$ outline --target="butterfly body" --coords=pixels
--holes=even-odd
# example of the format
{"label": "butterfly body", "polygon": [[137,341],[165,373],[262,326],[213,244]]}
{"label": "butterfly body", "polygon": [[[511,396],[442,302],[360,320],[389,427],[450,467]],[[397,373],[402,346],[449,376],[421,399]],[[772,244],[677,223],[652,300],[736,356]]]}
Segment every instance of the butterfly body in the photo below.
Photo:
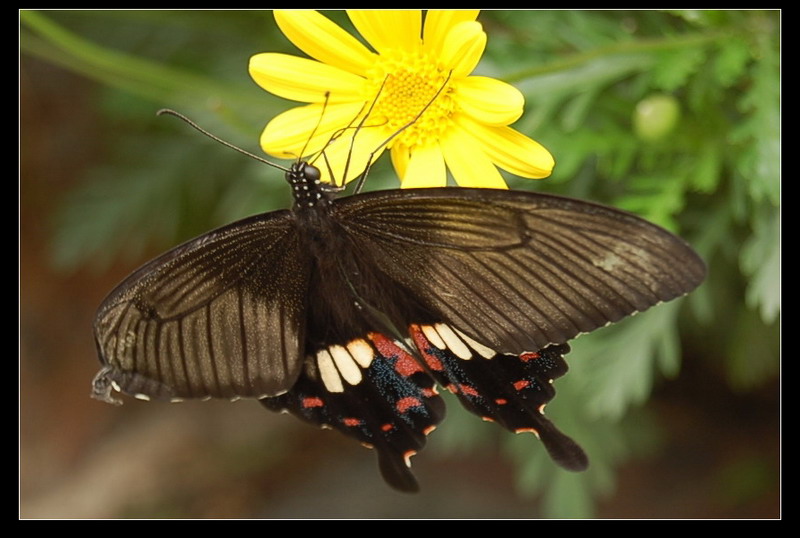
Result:
{"label": "butterfly body", "polygon": [[467,409],[514,432],[535,431],[555,460],[567,468],[582,469],[588,461],[580,448],[543,417],[544,406],[554,395],[551,381],[567,372],[563,359],[569,339],[688,292],[704,279],[705,265],[683,240],[633,215],[591,203],[548,195],[500,190],[440,188],[374,192],[336,199],[336,189],[320,183],[317,168],[297,162],[286,175],[295,198],[294,208],[247,218],[185,243],[140,268],[119,285],[101,304],[93,327],[102,367],[93,384],[93,396],[113,403],[112,388],[144,399],[257,398],[269,409],[286,410],[306,420],[335,428],[377,450],[382,474],[397,489],[412,491],[417,487],[408,462],[445,415],[437,384],[453,392]]}

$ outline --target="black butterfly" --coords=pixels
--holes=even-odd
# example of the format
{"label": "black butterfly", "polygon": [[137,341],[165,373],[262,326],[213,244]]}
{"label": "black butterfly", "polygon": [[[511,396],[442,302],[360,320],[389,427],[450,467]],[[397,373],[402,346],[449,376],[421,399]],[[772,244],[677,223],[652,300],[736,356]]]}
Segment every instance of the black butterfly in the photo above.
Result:
{"label": "black butterfly", "polygon": [[585,469],[588,460],[580,447],[543,417],[544,405],[554,397],[553,380],[567,371],[563,357],[572,338],[691,291],[705,278],[705,264],[683,240],[633,215],[592,203],[548,195],[492,189],[448,188],[393,190],[336,198],[335,189],[320,182],[318,168],[300,161],[286,174],[295,198],[294,208],[251,217],[216,230],[173,249],[134,272],[102,302],[93,325],[102,368],[93,382],[93,396],[116,404],[111,388],[145,399],[258,398],[267,409],[286,410],[306,420],[337,429],[376,449],[383,478],[397,490],[417,490],[409,460],[444,416],[444,405],[436,389],[437,383],[455,393],[467,409],[514,432],[536,432],[555,461],[572,470]]}

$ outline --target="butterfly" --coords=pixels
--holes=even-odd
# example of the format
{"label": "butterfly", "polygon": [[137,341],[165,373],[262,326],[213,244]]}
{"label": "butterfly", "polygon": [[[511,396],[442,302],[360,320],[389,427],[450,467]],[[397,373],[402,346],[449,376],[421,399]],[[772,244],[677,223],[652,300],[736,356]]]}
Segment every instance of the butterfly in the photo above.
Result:
{"label": "butterfly", "polygon": [[448,389],[470,411],[513,432],[535,432],[552,458],[566,469],[581,470],[589,463],[583,450],[544,416],[544,407],[554,396],[553,380],[567,373],[568,340],[694,290],[705,277],[705,264],[684,240],[636,216],[594,203],[557,196],[518,191],[451,187],[379,191],[346,196],[320,180],[319,168],[297,161],[285,175],[294,195],[294,207],[246,218],[188,241],[144,265],[115,288],[100,305],[94,323],[94,336],[102,367],[93,382],[93,397],[115,404],[114,390],[147,400],[256,398],[269,410],[286,411],[312,423],[335,429],[376,450],[382,475],[393,488],[415,492],[418,488],[409,459],[425,445],[427,435],[444,419],[445,407],[437,387]]}

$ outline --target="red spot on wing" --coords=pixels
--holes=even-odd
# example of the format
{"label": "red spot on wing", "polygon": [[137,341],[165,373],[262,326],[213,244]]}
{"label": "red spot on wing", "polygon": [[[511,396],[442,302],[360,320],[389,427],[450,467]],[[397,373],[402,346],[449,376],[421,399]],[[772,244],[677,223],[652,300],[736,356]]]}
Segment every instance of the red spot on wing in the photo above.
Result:
{"label": "red spot on wing", "polygon": [[479,392],[472,386],[468,385],[461,385],[460,388],[462,393],[469,396],[473,396],[475,397],[480,396]]}
{"label": "red spot on wing", "polygon": [[521,380],[513,383],[514,388],[519,391],[527,387],[531,384],[530,381],[525,380]]}
{"label": "red spot on wing", "polygon": [[405,377],[424,371],[413,357],[393,341],[382,334],[378,333],[369,333],[369,337],[372,341],[380,355],[388,359],[395,359],[394,368],[399,374]]}
{"label": "red spot on wing", "polygon": [[443,371],[444,367],[439,359],[431,353],[432,346],[425,336],[420,326],[415,324],[409,325],[409,331],[412,339],[421,353],[428,367],[435,371]]}
{"label": "red spot on wing", "polygon": [[438,393],[435,388],[423,388],[421,391],[423,395],[424,396],[428,398],[433,397],[438,395]]}
{"label": "red spot on wing", "polygon": [[323,407],[324,403],[322,399],[318,397],[307,397],[302,399],[302,407],[305,408]]}
{"label": "red spot on wing", "polygon": [[509,402],[505,399],[503,398],[499,398],[495,400],[495,403],[499,405],[504,405],[508,403]]}
{"label": "red spot on wing", "polygon": [[402,351],[394,342],[381,333],[375,333],[373,332],[368,334],[369,339],[372,341],[381,356],[388,358],[393,358],[400,351]]}
{"label": "red spot on wing", "polygon": [[392,431],[390,430],[394,429],[394,425],[390,423],[386,423],[381,426],[381,430],[385,432]]}
{"label": "red spot on wing", "polygon": [[394,368],[399,374],[405,377],[424,371],[422,368],[412,356],[401,349],[401,353],[395,363]]}
{"label": "red spot on wing", "polygon": [[346,425],[347,426],[352,427],[359,426],[363,424],[363,421],[357,418],[351,417],[346,417],[342,419],[342,423]]}
{"label": "red spot on wing", "polygon": [[444,371],[444,368],[440,360],[429,352],[429,348],[424,348],[420,350],[424,360],[428,366],[431,370],[438,371]]}
{"label": "red spot on wing", "polygon": [[541,354],[538,352],[528,352],[520,354],[519,359],[524,362],[529,362],[527,361],[535,360],[541,357]]}
{"label": "red spot on wing", "polygon": [[398,400],[395,406],[398,412],[403,413],[414,407],[421,406],[422,402],[418,398],[412,397],[405,397]]}

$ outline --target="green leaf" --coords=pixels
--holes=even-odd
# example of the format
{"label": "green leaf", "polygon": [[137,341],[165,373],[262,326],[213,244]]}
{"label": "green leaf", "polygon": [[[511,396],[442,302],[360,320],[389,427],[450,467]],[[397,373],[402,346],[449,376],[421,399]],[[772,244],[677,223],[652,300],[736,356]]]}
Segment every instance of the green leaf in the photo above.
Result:
{"label": "green leaf", "polygon": [[572,98],[563,109],[562,116],[562,124],[565,131],[570,132],[576,130],[580,125],[584,123],[586,117],[589,112],[592,105],[597,96],[595,90],[588,90],[577,94]]}
{"label": "green leaf", "polygon": [[705,60],[705,50],[700,48],[685,49],[665,52],[660,55],[651,72],[654,87],[668,92],[672,92],[686,85],[689,77],[697,71],[699,67]]}
{"label": "green leaf", "polygon": [[547,517],[563,519],[582,519],[592,517],[594,513],[592,496],[590,491],[584,486],[582,477],[575,473],[561,471],[556,474],[543,502],[543,509]]}
{"label": "green leaf", "polygon": [[754,233],[742,247],[740,259],[743,272],[750,277],[747,287],[746,297],[748,306],[759,311],[763,321],[768,324],[776,320],[780,312],[781,301],[780,242],[780,220],[778,211],[765,210],[758,215],[754,222]]}
{"label": "green leaf", "polygon": [[713,65],[714,73],[720,85],[724,87],[730,87],[746,74],[747,65],[751,58],[750,45],[748,41],[737,36],[737,37],[720,42],[719,51],[714,60]]}
{"label": "green leaf", "polygon": [[52,18],[35,11],[21,11],[20,18],[23,28],[27,30],[20,39],[21,50],[73,70],[107,85],[125,90],[159,103],[195,101],[201,98],[207,102],[246,104],[253,107],[262,107],[271,99],[253,87],[241,87],[177,67],[159,63],[120,51],[116,51],[92,42],[60,25]]}
{"label": "green leaf", "polygon": [[621,208],[638,214],[653,222],[673,231],[677,230],[677,224],[673,217],[683,209],[685,204],[684,191],[682,177],[664,177],[659,175],[647,176],[635,176],[630,183],[630,192],[618,198],[614,204]]}
{"label": "green leaf", "polygon": [[751,69],[752,83],[738,102],[739,109],[747,115],[731,132],[730,139],[741,147],[741,151],[737,156],[737,165],[751,197],[757,201],[765,199],[777,207],[780,201],[780,86],[779,82],[780,72],[779,54],[776,40],[764,38],[759,41],[758,53],[759,61],[754,63]]}
{"label": "green leaf", "polygon": [[[172,136],[150,134],[143,139],[132,135],[121,137],[126,143],[125,166],[97,168],[80,188],[75,190],[55,218],[55,233],[51,249],[53,262],[61,270],[73,270],[83,264],[104,268],[117,257],[136,262],[152,245],[164,249],[227,222],[229,217],[241,218],[247,214],[233,215],[229,212],[224,219],[219,212],[219,203],[231,187],[244,180],[241,172],[254,164],[234,153],[221,150],[218,156],[210,159],[208,151],[212,143],[204,139],[187,137],[183,134]],[[260,200],[262,209],[269,206],[269,197],[257,197],[253,188],[248,191],[248,200]],[[139,148],[150,148],[148,160],[132,158],[147,152]],[[273,186],[283,186],[276,173]],[[260,173],[264,166],[255,165]]]}
{"label": "green leaf", "polygon": [[571,374],[582,385],[586,395],[586,412],[595,417],[618,418],[625,414],[630,406],[640,404],[648,398],[657,373],[675,375],[680,361],[680,347],[677,339],[675,323],[681,302],[673,301],[645,313],[639,314],[601,332],[581,337],[573,342],[573,362],[592,362],[591,372],[582,369]]}
{"label": "green leaf", "polygon": [[723,156],[722,152],[719,147],[715,142],[708,142],[695,156],[695,163],[691,168],[691,172],[689,176],[690,185],[697,191],[703,193],[711,193],[715,191],[722,176]]}

